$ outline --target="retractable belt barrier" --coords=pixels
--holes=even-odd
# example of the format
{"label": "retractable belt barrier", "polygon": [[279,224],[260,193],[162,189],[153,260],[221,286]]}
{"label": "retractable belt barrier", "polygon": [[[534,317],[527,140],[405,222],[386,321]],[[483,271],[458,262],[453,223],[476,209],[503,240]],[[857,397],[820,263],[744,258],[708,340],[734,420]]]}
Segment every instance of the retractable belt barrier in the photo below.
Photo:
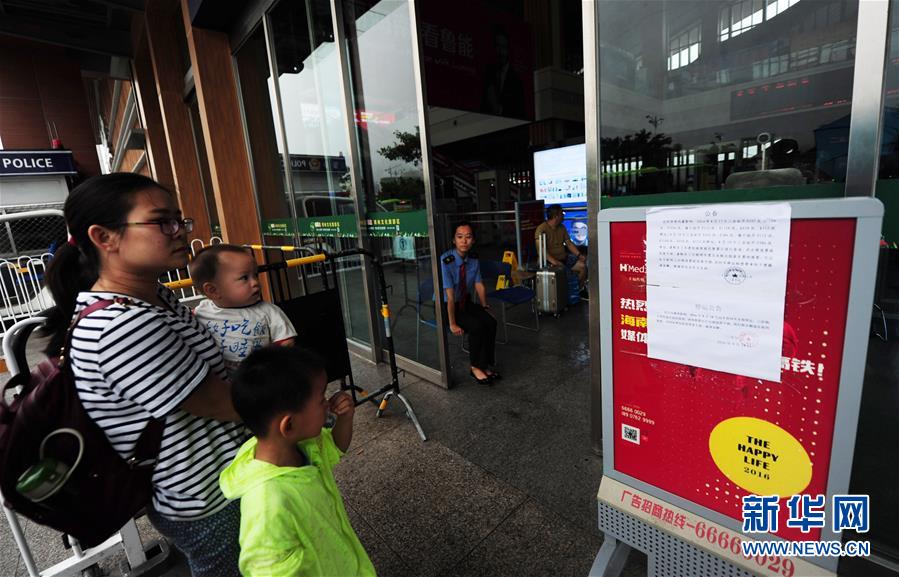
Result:
{"label": "retractable belt barrier", "polygon": [[[280,302],[274,303],[282,308],[298,330],[297,343],[319,352],[327,360],[329,381],[339,377],[342,390],[349,390],[356,406],[370,402],[378,405],[377,416],[380,417],[392,398],[396,398],[404,405],[407,416],[412,422],[423,442],[427,438],[410,403],[400,390],[394,343],[390,323],[390,313],[385,276],[381,262],[368,250],[356,248],[333,253],[321,253],[274,262],[266,262],[265,251],[269,250],[278,251],[282,254],[309,249],[301,246],[252,244],[244,246],[263,252],[263,264],[259,265],[258,271],[268,273],[270,278],[278,287]],[[379,296],[379,311],[382,321],[391,377],[391,381],[371,393],[354,384],[350,367],[345,334],[343,330],[343,313],[340,305],[336,262],[356,256],[367,258],[376,272]],[[331,263],[330,282],[328,271],[323,267],[321,271],[323,290],[316,293],[310,292],[305,265]],[[304,294],[299,297],[290,297],[289,279],[279,278],[279,273],[288,269],[299,269]],[[320,339],[311,340],[312,326],[317,334],[325,327],[337,330],[327,343],[332,346],[323,346]],[[190,288],[193,284],[192,279],[184,279],[163,284],[172,290]],[[316,318],[333,321],[339,319],[339,328],[332,324],[312,321]],[[300,331],[303,324],[312,325],[308,330]],[[341,350],[334,352],[339,340],[341,344]]]}

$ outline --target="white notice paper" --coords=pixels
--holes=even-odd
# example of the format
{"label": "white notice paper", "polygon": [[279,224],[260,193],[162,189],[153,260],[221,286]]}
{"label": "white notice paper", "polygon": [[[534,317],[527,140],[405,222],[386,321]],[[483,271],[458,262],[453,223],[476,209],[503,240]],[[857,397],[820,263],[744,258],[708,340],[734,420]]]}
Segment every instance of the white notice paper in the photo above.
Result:
{"label": "white notice paper", "polygon": [[647,284],[647,341],[649,357],[704,368],[780,382],[783,324],[790,228],[791,208],[789,203],[770,204],[727,204],[692,207],[664,207],[649,209],[647,217],[646,272]]}

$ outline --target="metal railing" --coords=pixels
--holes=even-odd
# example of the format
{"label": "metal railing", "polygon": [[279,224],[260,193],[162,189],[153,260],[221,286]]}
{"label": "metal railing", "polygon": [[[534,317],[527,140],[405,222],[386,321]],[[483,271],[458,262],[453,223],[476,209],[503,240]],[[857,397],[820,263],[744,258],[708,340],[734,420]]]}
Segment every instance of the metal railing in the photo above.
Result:
{"label": "metal railing", "polygon": [[47,267],[57,247],[66,241],[67,235],[63,213],[60,208],[42,208],[34,210],[20,210],[5,208],[0,215],[0,339],[10,327],[20,320],[33,317],[54,304],[52,298],[44,287],[44,278]]}
{"label": "metal railing", "polygon": [[8,258],[48,252],[52,253],[58,245],[66,240],[67,233],[61,204],[41,204],[0,207],[0,258]]}
{"label": "metal railing", "polygon": [[[181,268],[170,270],[159,278],[160,283],[182,288],[177,288],[173,289],[177,297],[183,302],[189,302],[193,300],[198,300],[203,298],[190,283],[184,282],[190,279],[189,269],[186,266]],[[201,250],[207,246],[222,243],[222,237],[214,236],[206,243],[201,239],[193,239],[190,243],[191,257],[195,256]]]}

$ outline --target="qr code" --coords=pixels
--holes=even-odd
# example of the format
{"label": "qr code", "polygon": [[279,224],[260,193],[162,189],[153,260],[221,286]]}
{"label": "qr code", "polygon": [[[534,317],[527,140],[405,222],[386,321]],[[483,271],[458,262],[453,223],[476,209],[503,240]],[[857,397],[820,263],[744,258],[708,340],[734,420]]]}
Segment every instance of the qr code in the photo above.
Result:
{"label": "qr code", "polygon": [[638,428],[634,427],[624,424],[622,424],[622,439],[636,444],[640,444],[640,431]]}

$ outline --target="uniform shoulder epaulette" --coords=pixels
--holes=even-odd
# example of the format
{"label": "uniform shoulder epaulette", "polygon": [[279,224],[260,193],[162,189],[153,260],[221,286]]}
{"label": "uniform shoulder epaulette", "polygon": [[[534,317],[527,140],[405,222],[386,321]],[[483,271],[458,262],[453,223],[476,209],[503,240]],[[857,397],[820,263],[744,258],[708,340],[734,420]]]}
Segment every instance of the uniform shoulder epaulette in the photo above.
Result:
{"label": "uniform shoulder epaulette", "polygon": [[445,257],[442,262],[446,264],[450,264],[450,263],[454,262],[455,258],[454,255],[450,254]]}

